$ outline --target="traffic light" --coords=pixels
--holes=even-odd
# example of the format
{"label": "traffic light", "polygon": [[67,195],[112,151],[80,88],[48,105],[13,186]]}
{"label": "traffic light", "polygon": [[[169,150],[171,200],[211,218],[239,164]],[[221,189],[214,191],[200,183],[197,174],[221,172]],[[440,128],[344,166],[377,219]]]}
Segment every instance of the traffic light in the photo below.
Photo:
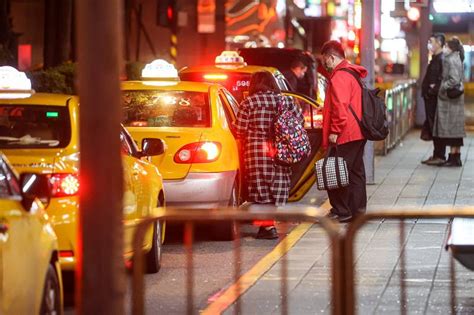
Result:
{"label": "traffic light", "polygon": [[157,0],[157,23],[159,26],[166,27],[174,27],[176,22],[176,17],[177,13],[176,6],[176,0]]}

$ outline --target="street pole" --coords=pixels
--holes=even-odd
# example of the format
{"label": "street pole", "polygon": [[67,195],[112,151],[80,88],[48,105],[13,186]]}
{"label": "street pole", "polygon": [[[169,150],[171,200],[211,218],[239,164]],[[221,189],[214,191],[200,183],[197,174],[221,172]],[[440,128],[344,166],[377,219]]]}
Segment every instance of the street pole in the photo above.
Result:
{"label": "street pole", "polygon": [[[366,1],[362,1],[362,14],[361,37],[361,65],[367,69],[368,74],[365,81],[367,88],[374,89],[374,75],[375,53],[374,41],[375,39],[375,29],[374,31],[375,23],[374,24],[375,17],[375,2],[380,0],[368,0]],[[375,184],[374,165],[374,142],[368,140],[364,152],[364,160],[367,184]]]}
{"label": "street pole", "polygon": [[124,314],[125,268],[122,255],[123,251],[122,200],[123,188],[123,179],[119,137],[121,116],[119,76],[123,50],[122,41],[122,16],[123,2],[118,0],[75,0],[77,11],[77,53],[79,64],[78,74],[80,105],[80,210],[78,214],[77,257],[76,274],[76,302],[79,314]]}

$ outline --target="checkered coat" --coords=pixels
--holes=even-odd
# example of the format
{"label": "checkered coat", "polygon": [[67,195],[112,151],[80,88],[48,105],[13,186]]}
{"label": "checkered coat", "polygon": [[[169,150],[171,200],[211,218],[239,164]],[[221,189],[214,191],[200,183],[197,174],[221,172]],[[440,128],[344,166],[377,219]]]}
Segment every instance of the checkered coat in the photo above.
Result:
{"label": "checkered coat", "polygon": [[444,57],[443,66],[442,78],[438,96],[438,100],[433,130],[433,136],[441,138],[461,138],[466,136],[465,127],[465,117],[464,94],[455,99],[450,99],[447,95],[447,89],[455,86],[460,83],[463,84],[463,65],[460,57],[459,52],[455,51]]}
{"label": "checkered coat", "polygon": [[287,166],[276,165],[273,158],[275,153],[273,142],[273,122],[279,110],[293,110],[300,117],[302,124],[304,119],[300,109],[290,98],[269,91],[267,92],[260,92],[248,97],[240,104],[235,127],[237,134],[239,138],[245,140],[244,151],[245,170],[248,187],[248,196],[250,201],[258,203],[274,203],[278,206],[283,205],[287,202],[289,196],[291,177],[291,168]]}

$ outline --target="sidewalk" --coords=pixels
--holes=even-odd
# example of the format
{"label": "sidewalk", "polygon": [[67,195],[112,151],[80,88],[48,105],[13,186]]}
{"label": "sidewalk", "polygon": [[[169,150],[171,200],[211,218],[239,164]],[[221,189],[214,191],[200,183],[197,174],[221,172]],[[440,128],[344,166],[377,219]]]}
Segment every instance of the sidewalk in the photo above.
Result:
{"label": "sidewalk", "polygon": [[[474,205],[474,134],[470,133],[462,150],[463,168],[430,167],[419,163],[431,154],[431,144],[418,139],[419,131],[412,131],[400,145],[386,156],[377,158],[376,164],[375,185],[368,186],[368,211],[391,208],[397,206],[421,208],[436,205],[453,206]],[[407,291],[408,314],[450,314],[450,300],[449,253],[444,250],[448,227],[448,220],[407,220],[405,226],[406,269],[405,280]],[[395,221],[373,221],[365,226],[360,232],[356,242],[357,314],[400,314],[400,272],[399,223]],[[330,313],[330,248],[324,231],[315,224],[296,244],[286,255],[288,264],[288,301],[290,314]],[[242,314],[278,314],[280,305],[280,269],[282,264],[281,259],[257,281],[258,282],[240,297]],[[462,314],[474,314],[474,273],[456,263],[457,294],[457,313]],[[314,191],[302,202],[309,203],[322,193]],[[233,314],[233,305],[224,314]]]}

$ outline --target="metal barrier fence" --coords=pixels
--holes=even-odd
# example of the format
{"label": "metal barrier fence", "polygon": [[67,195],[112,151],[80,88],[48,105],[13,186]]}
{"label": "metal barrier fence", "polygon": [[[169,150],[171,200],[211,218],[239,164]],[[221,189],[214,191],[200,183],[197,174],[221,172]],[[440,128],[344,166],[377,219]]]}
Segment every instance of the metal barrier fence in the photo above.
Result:
{"label": "metal barrier fence", "polygon": [[[195,313],[194,307],[193,280],[193,232],[195,224],[206,222],[225,221],[246,222],[256,220],[277,220],[283,222],[308,222],[320,225],[329,237],[331,252],[331,308],[334,315],[344,314],[351,315],[356,313],[355,254],[355,239],[357,234],[366,223],[375,220],[399,220],[400,244],[405,242],[405,219],[448,219],[456,217],[474,218],[474,207],[468,207],[457,210],[424,209],[416,211],[408,209],[389,210],[382,212],[372,212],[359,216],[345,228],[339,224],[325,217],[323,212],[316,208],[306,208],[304,212],[286,211],[248,212],[235,209],[203,210],[163,210],[157,217],[145,219],[138,224],[134,239],[134,261],[132,283],[132,314],[138,315],[145,313],[144,304],[144,268],[142,247],[144,236],[153,223],[159,220],[165,220],[169,222],[181,222],[185,224],[184,243],[186,250],[186,280],[187,314]],[[400,246],[401,253],[400,258],[400,314],[407,314],[407,294],[405,280],[406,259],[405,246]],[[282,255],[282,265],[280,279],[281,314],[288,314],[288,303],[287,299],[288,291],[287,279],[288,273],[286,259],[286,255]],[[234,268],[235,296],[239,297],[242,292],[239,283],[241,272],[240,266],[237,262],[241,259],[240,239],[236,236],[234,243]],[[450,267],[450,291],[451,313],[456,313],[455,303],[456,299],[456,279],[453,258],[451,258]],[[240,300],[237,298],[234,303],[234,314],[241,314]],[[287,249],[283,238],[282,251],[286,253]],[[236,235],[241,234],[237,228]]]}
{"label": "metal barrier fence", "polygon": [[[307,222],[320,225],[326,232],[330,241],[332,250],[331,257],[332,278],[331,293],[332,298],[331,305],[333,314],[343,314],[341,307],[344,305],[342,301],[343,281],[339,276],[342,262],[342,249],[340,245],[338,224],[325,217],[325,213],[316,208],[307,207],[304,211],[278,211],[250,212],[239,210],[234,208],[214,210],[188,209],[166,209],[155,217],[142,220],[138,225],[134,236],[133,247],[135,254],[134,258],[132,284],[132,314],[137,315],[145,313],[144,304],[144,271],[143,242],[147,231],[154,222],[162,220],[168,222],[179,222],[184,223],[184,245],[186,249],[187,272],[186,279],[187,314],[195,314],[194,305],[193,282],[194,278],[193,267],[193,236],[195,224],[220,221],[247,222],[257,220],[276,220],[282,222]],[[288,314],[287,291],[287,269],[286,256],[282,254],[281,281],[280,286],[281,306],[281,314]],[[241,254],[239,237],[235,237],[234,244],[234,277],[236,296],[240,295],[239,279],[241,275],[240,264]],[[235,302],[235,315],[240,313],[240,301],[238,298]],[[281,250],[283,253],[287,251],[286,238],[283,238]],[[235,235],[239,236],[240,232],[237,223]]]}
{"label": "metal barrier fence", "polygon": [[[450,219],[457,217],[474,218],[474,207],[467,207],[459,210],[437,210],[436,208],[420,210],[390,210],[378,212],[373,212],[357,217],[355,221],[350,224],[343,238],[344,258],[345,262],[341,277],[345,279],[346,287],[343,310],[343,314],[351,315],[356,314],[356,305],[357,307],[355,276],[355,239],[357,234],[366,223],[375,220],[399,220],[399,225],[400,263],[399,281],[400,289],[400,314],[407,314],[407,307],[406,270],[406,266],[405,227],[405,220],[410,219]],[[450,254],[450,304],[451,314],[456,314],[456,278],[454,264],[454,258]]]}
{"label": "metal barrier fence", "polygon": [[387,107],[387,111],[386,113],[389,124],[389,129],[390,131],[388,137],[379,143],[378,150],[381,154],[386,155],[390,149],[392,149],[407,133],[415,124],[416,104],[416,80],[410,80],[406,82],[399,84],[392,88],[385,91],[385,99]]}

